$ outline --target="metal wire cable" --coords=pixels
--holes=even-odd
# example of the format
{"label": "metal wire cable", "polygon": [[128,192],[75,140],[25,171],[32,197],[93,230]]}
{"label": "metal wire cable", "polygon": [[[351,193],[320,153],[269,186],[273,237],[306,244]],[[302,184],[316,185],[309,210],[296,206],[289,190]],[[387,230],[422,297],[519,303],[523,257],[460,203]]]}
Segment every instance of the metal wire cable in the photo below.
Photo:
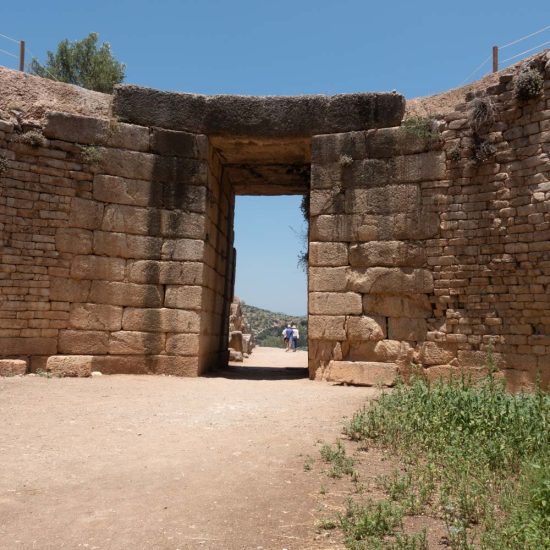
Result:
{"label": "metal wire cable", "polygon": [[16,59],[20,58],[18,56],[8,51],[1,49],[0,48],[0,52],[12,57],[16,58]]}
{"label": "metal wire cable", "polygon": [[516,44],[526,39],[541,33],[549,29],[550,29],[550,25],[547,26],[537,31],[525,36],[499,47],[499,49],[503,49]]}
{"label": "metal wire cable", "polygon": [[493,55],[490,55],[471,73],[464,79],[460,85],[461,86],[463,85],[474,75],[487,63],[491,60],[492,56]]}
{"label": "metal wire cable", "polygon": [[11,41],[16,42],[14,43],[19,43],[20,41],[21,40],[17,40],[11,37],[0,33],[0,37],[2,37]]}
{"label": "metal wire cable", "polygon": [[549,44],[550,44],[550,40],[531,48],[520,53],[510,57],[504,60],[502,60],[502,63],[505,63],[513,59],[520,57],[537,49],[545,46]]}

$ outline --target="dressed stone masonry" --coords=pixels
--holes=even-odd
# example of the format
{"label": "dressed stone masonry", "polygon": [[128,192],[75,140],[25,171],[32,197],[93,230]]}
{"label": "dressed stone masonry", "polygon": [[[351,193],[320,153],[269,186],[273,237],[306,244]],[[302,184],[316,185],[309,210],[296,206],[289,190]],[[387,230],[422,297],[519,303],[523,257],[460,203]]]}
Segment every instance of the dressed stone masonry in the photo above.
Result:
{"label": "dressed stone masonry", "polygon": [[[309,377],[346,383],[391,385],[414,364],[431,379],[454,374],[465,368],[477,375],[491,361],[512,388],[532,385],[539,375],[545,386],[550,379],[550,64],[547,52],[529,60],[544,78],[543,94],[530,100],[517,100],[513,91],[516,66],[441,110],[431,109],[430,98],[410,103],[425,109],[433,121],[433,136],[400,125],[406,110],[404,98],[396,93],[290,97],[199,96],[120,86],[113,96],[97,97],[111,117],[86,112],[80,101],[78,113],[48,111],[35,123],[0,112],[0,239],[0,375],[44,369],[60,375],[85,376],[91,373],[150,373],[195,376],[227,362],[228,322],[234,286],[233,212],[235,194],[308,194],[310,201],[309,268]],[[24,74],[21,89],[41,80]],[[48,84],[53,95],[69,88],[62,84]],[[480,101],[490,115],[479,118]],[[8,71],[0,71],[0,91]]]}

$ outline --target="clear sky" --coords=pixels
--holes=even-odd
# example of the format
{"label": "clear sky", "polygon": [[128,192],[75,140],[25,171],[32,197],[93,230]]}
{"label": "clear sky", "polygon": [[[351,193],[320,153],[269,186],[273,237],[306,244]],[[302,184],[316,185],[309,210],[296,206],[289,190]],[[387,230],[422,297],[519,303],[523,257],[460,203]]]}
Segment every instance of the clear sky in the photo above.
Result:
{"label": "clear sky", "polygon": [[[205,93],[232,93],[265,95],[397,90],[409,98],[436,93],[461,85],[474,69],[490,55],[492,45],[504,45],[550,24],[550,0],[465,0],[450,2],[442,0],[405,0],[387,1],[347,0],[99,0],[90,1],[60,0],[3,1],[0,6],[0,33],[18,39],[25,39],[32,54],[44,60],[46,50],[54,50],[61,39],[77,40],[94,31],[111,44],[115,57],[127,64],[127,82],[169,90]],[[300,243],[290,227],[299,232],[301,222],[297,197],[259,198],[240,197],[236,203],[236,245],[238,250],[237,293],[249,304],[293,314],[306,313],[306,275],[295,265]],[[550,40],[550,29],[501,52],[501,60]],[[17,54],[17,45],[0,36],[0,49]],[[0,64],[16,69],[17,60],[0,51]],[[488,63],[478,74],[488,70]]]}

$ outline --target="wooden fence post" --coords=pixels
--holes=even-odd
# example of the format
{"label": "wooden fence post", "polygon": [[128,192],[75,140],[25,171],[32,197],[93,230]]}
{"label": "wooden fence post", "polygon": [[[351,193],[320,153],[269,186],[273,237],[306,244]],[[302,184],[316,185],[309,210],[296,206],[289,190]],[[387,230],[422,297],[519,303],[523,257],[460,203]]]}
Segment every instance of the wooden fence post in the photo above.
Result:
{"label": "wooden fence post", "polygon": [[493,73],[496,72],[498,72],[498,46],[493,46],[492,52],[493,64]]}
{"label": "wooden fence post", "polygon": [[25,71],[25,41],[21,39],[20,43],[20,47],[19,66],[19,70],[23,72]]}

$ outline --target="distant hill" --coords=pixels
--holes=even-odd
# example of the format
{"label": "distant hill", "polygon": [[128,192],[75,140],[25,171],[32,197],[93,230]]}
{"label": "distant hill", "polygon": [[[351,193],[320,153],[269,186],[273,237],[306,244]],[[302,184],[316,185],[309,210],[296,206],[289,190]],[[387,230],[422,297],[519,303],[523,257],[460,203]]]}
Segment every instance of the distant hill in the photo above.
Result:
{"label": "distant hill", "polygon": [[279,312],[275,312],[241,303],[241,306],[245,317],[255,337],[256,343],[261,346],[276,347],[285,347],[281,334],[287,323],[295,323],[300,333],[299,345],[299,349],[307,349],[307,316],[292,316]]}

